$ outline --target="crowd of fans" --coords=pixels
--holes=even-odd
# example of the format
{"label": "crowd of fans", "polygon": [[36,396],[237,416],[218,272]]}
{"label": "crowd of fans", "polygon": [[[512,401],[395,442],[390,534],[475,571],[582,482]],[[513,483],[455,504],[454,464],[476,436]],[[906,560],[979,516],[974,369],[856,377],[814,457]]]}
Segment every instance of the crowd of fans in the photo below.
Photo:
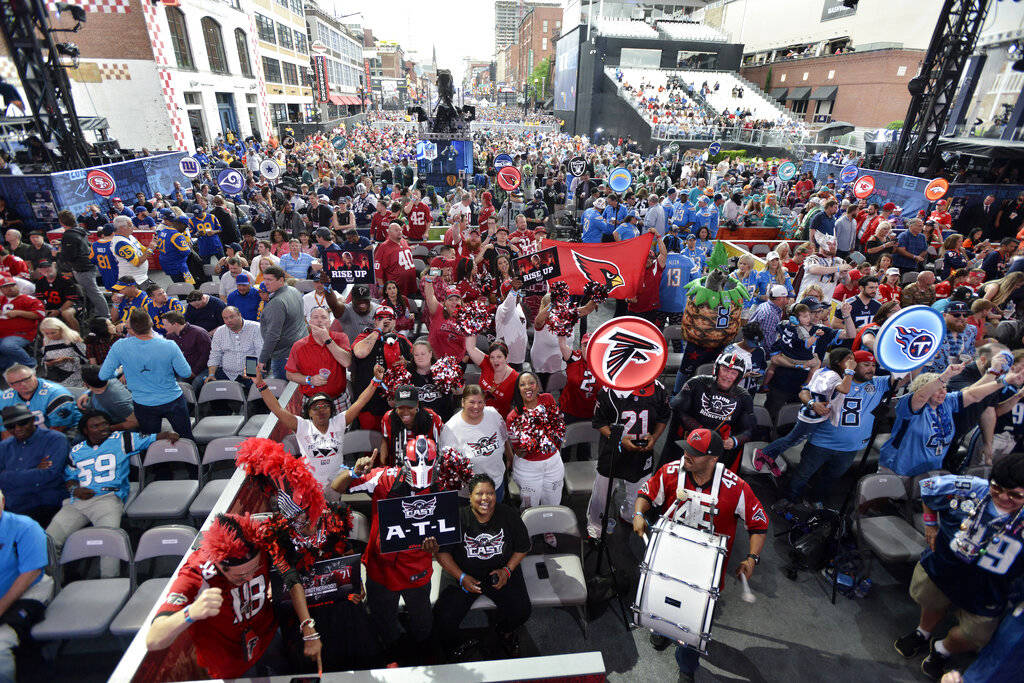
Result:
{"label": "crowd of fans", "polygon": [[[236,166],[249,181],[242,196],[223,196],[205,176],[126,203],[117,197],[78,216],[61,211],[59,240],[26,230],[10,209],[2,213],[6,244],[0,281],[0,365],[7,388],[0,396],[1,419],[10,436],[0,443],[1,527],[17,524],[19,563],[2,554],[6,610],[16,598],[37,598],[43,528],[58,546],[83,525],[119,527],[129,491],[129,458],[158,440],[194,439],[182,380],[197,389],[218,378],[252,385],[281,424],[294,433],[302,461],[281,457],[271,442],[242,464],[268,484],[281,523],[271,533],[249,518],[220,516],[174,584],[147,636],[149,648],[160,650],[191,625],[200,663],[214,677],[314,669],[362,622],[359,662],[459,658],[458,622],[479,593],[497,604],[496,628],[507,655],[518,654],[517,630],[531,615],[520,563],[530,546],[529,535],[506,501],[517,497],[522,509],[561,502],[564,472],[561,447],[566,425],[588,420],[599,433],[597,483],[586,516],[587,537],[596,543],[615,523],[603,516],[603,491],[623,483],[626,499],[611,515],[641,533],[675,488],[705,491],[721,461],[738,497],[721,503],[712,528],[732,538],[738,516],[751,533],[749,552],[737,571],[750,578],[759,562],[769,519],[739,471],[745,445],[755,437],[754,397],[762,393],[770,416],[802,403],[794,430],[753,453],[753,470],[779,479],[786,450],[807,441],[773,508],[781,513],[798,503],[835,506],[842,479],[883,419],[894,422],[880,450],[879,470],[915,482],[923,500],[925,551],[910,591],[923,610],[918,629],[896,641],[904,657],[928,652],[922,668],[938,680],[957,653],[982,650],[1019,592],[1024,457],[1016,453],[1024,430],[1024,342],[1018,316],[1024,309],[1024,196],[996,207],[992,197],[954,225],[944,200],[913,217],[892,204],[858,200],[831,179],[778,180],[773,160],[731,160],[713,166],[687,156],[644,156],[628,139],[601,144],[549,133],[475,135],[475,174],[444,193],[425,184],[414,168],[415,134],[389,126],[353,126],[341,150],[317,134],[290,147],[227,140],[196,155],[206,167]],[[692,279],[722,277],[745,289],[739,336],[713,341],[672,342],[682,354],[674,382],[623,392],[601,385],[583,359],[588,318],[603,305],[585,296],[572,301],[581,329],[556,324],[558,292],[543,282],[524,284],[515,259],[538,251],[565,212],[578,215],[577,242],[611,242],[651,234],[653,242],[636,298],[614,301],[614,315],[635,315],[678,332]],[[482,562],[479,541],[382,554],[373,515],[363,592],[340,612],[315,611],[296,597],[294,624],[281,623],[287,654],[276,646],[277,616],[254,594],[233,624],[227,593],[262,582],[273,563],[294,598],[312,562],[342,553],[349,514],[335,494],[364,491],[377,499],[436,491],[433,463],[452,451],[469,461],[462,530],[508,541]],[[942,314],[947,330],[938,355],[911,377],[892,377],[875,362],[876,334],[886,320],[910,304],[932,306]],[[783,229],[785,239],[729,262],[715,243],[743,226]],[[329,265],[372,253],[372,281],[339,287]],[[341,456],[347,429],[380,431],[380,448],[353,463]],[[508,152],[524,177],[522,192],[509,194],[494,185],[494,156]],[[982,562],[949,551],[962,519],[991,551]],[[244,158],[255,153],[280,160],[283,175],[272,185],[246,169]],[[267,377],[298,384],[302,409],[280,405]],[[618,165],[633,170],[634,186],[616,194],[603,179]],[[450,580],[432,609],[429,592],[434,558]],[[951,605],[961,612],[960,624],[942,639],[930,637]],[[692,680],[698,658],[682,645],[676,654],[681,680]],[[566,186],[566,163],[579,154],[587,160],[586,173]],[[953,507],[945,490],[973,490],[977,502]],[[465,310],[485,310],[484,324],[467,329]],[[151,255],[179,293],[149,271]],[[684,113],[688,101],[676,83],[668,91]],[[892,416],[871,411],[896,395]],[[397,615],[400,596],[410,617],[404,628]],[[551,533],[543,541],[554,549],[564,542]]]}

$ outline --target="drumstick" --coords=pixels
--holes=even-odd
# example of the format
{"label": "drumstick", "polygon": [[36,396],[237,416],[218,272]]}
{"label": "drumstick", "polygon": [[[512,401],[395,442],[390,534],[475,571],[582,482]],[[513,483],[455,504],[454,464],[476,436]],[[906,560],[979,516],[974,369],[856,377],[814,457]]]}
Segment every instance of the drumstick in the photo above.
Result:
{"label": "drumstick", "polygon": [[756,598],[750,589],[747,578],[745,574],[740,573],[739,575],[742,591],[741,598],[744,602],[751,603],[755,603]]}

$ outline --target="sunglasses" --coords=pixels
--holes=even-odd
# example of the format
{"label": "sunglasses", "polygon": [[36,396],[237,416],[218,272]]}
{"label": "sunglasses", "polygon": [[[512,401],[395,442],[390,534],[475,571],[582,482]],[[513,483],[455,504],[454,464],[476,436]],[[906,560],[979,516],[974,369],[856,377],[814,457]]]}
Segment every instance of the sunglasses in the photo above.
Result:
{"label": "sunglasses", "polygon": [[1005,495],[1012,500],[1016,502],[1024,502],[1024,493],[1018,492],[1014,489],[1008,489],[990,482],[990,491],[992,495]]}
{"label": "sunglasses", "polygon": [[969,317],[969,313],[949,313],[950,316],[957,319],[961,319]]}
{"label": "sunglasses", "polygon": [[16,422],[8,423],[4,426],[9,428],[14,427],[25,427],[29,426],[35,422],[35,418],[30,417]]}

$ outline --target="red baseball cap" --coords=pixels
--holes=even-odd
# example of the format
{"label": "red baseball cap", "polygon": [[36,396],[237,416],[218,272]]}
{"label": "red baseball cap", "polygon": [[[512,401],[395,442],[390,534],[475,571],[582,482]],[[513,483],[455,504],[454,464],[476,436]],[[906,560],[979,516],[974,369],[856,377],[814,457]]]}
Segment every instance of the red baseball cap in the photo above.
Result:
{"label": "red baseball cap", "polygon": [[0,287],[16,284],[16,282],[14,278],[8,275],[4,274],[0,274]]}
{"label": "red baseball cap", "polygon": [[871,352],[863,350],[856,350],[853,355],[856,362],[861,363],[874,363],[876,362],[875,358]]}
{"label": "red baseball cap", "polygon": [[692,430],[685,440],[680,440],[675,443],[682,447],[686,453],[694,457],[698,457],[713,456],[717,458],[721,456],[724,450],[724,444],[720,435],[716,432],[703,428]]}
{"label": "red baseball cap", "polygon": [[383,318],[394,318],[396,317],[394,309],[392,307],[385,305],[380,305],[374,313],[374,319]]}
{"label": "red baseball cap", "polygon": [[896,209],[896,205],[892,202],[886,202],[882,207],[883,210],[892,211]]}

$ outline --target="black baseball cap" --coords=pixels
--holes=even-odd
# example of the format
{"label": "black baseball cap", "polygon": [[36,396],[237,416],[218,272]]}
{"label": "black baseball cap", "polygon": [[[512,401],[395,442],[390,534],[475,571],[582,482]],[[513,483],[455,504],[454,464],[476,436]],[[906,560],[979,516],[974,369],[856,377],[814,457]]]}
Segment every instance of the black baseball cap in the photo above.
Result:
{"label": "black baseball cap", "polygon": [[951,300],[945,309],[945,313],[950,314],[970,314],[971,310],[965,301]]}
{"label": "black baseball cap", "polygon": [[401,385],[395,388],[395,394],[393,402],[395,406],[417,407],[419,403],[418,395],[418,391],[416,387],[411,385]]}
{"label": "black baseball cap", "polygon": [[353,287],[351,296],[353,301],[358,300],[369,300],[371,297],[369,288],[365,285],[357,285]]}

